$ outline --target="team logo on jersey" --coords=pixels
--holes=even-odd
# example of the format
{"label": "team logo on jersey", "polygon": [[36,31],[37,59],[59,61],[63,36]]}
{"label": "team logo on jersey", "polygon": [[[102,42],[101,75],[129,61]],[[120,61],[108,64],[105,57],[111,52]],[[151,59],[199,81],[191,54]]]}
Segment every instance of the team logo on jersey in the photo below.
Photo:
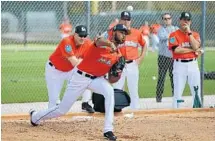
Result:
{"label": "team logo on jersey", "polygon": [[169,43],[174,43],[175,41],[175,37],[171,37],[169,41],[171,42]]}
{"label": "team logo on jersey", "polygon": [[72,47],[70,45],[66,45],[65,48],[66,52],[68,52],[68,53],[72,51]]}
{"label": "team logo on jersey", "polygon": [[109,66],[111,65],[111,61],[106,58],[103,58],[103,57],[98,60],[98,61],[102,63],[103,64],[105,64]]}
{"label": "team logo on jersey", "polygon": [[188,42],[182,42],[181,46],[184,48],[191,48],[191,44]]}

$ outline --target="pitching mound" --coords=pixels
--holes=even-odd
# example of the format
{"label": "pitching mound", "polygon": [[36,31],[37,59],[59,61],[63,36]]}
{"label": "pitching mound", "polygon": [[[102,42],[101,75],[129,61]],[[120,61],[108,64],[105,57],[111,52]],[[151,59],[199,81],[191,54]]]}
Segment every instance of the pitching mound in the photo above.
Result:
{"label": "pitching mound", "polygon": [[[215,141],[215,112],[191,112],[189,113],[165,114],[158,114],[138,115],[122,117],[123,116],[115,117],[115,135],[117,135],[119,141]],[[6,120],[2,121],[2,141],[99,141],[104,140],[102,131],[103,129],[104,117],[83,117],[62,118],[53,120],[47,120],[37,127],[33,127],[30,125],[28,120]]]}

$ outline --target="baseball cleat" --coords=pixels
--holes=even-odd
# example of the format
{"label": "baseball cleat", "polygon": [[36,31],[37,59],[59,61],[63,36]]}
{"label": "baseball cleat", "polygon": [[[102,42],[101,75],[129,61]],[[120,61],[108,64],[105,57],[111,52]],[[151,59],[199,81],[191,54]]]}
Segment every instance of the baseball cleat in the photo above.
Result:
{"label": "baseball cleat", "polygon": [[112,141],[116,141],[117,137],[114,135],[112,131],[107,131],[109,132],[104,133],[104,137],[109,140]]}
{"label": "baseball cleat", "polygon": [[38,126],[38,124],[34,123],[32,120],[32,116],[34,112],[37,112],[34,110],[30,110],[29,115],[30,113],[30,122],[32,126]]}
{"label": "baseball cleat", "polygon": [[82,105],[82,110],[87,111],[89,113],[94,113],[96,111],[87,103],[89,102],[83,102]]}

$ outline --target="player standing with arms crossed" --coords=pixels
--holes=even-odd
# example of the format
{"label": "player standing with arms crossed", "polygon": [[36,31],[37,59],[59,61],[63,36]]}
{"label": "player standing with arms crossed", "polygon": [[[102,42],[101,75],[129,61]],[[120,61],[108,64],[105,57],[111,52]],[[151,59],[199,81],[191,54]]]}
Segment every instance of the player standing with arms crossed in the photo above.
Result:
{"label": "player standing with arms crossed", "polygon": [[[197,60],[198,55],[202,54],[200,47],[200,37],[198,33],[193,31],[192,32],[190,28],[191,24],[191,14],[188,12],[182,12],[181,14],[179,24],[180,22],[180,29],[170,34],[169,41],[169,48],[172,52],[174,61],[173,68],[174,93],[173,100],[173,108],[180,108],[180,104],[179,103],[182,97],[183,91],[187,80],[190,87],[191,93],[193,97],[193,104],[194,107],[201,107],[200,92],[200,73]],[[198,103],[198,105],[195,105],[194,103]]]}
{"label": "player standing with arms crossed", "polygon": [[113,133],[114,106],[114,92],[113,88],[106,78],[105,80],[104,75],[108,73],[113,64],[121,57],[121,55],[116,47],[119,44],[124,43],[125,35],[129,34],[127,28],[121,24],[117,24],[113,30],[113,34],[112,38],[108,38],[112,41],[107,40],[103,38],[98,38],[90,47],[89,51],[83,60],[79,65],[73,69],[71,79],[67,85],[67,87],[61,103],[51,108],[37,112],[33,110],[30,111],[30,115],[31,117],[30,121],[33,126],[37,126],[41,120],[44,120],[61,116],[67,113],[71,107],[81,94],[88,88],[97,93],[104,95],[105,99],[105,114],[104,133],[104,137],[110,140],[116,140],[116,136]]}
{"label": "player standing with arms crossed", "polygon": [[[59,104],[59,97],[65,80],[69,80],[71,77],[72,69],[83,59],[86,54],[89,47],[92,42],[91,40],[86,38],[88,34],[87,35],[87,30],[86,26],[80,25],[75,28],[75,32],[74,35],[70,35],[69,37],[65,37],[59,44],[55,51],[53,52],[49,58],[49,60],[46,64],[45,73],[46,82],[48,91],[49,101],[48,107],[50,108],[56,106],[54,105]],[[94,111],[91,106],[91,110],[89,107],[87,111],[91,113],[94,112]],[[89,90],[86,90],[83,95],[87,95],[89,92]]]}
{"label": "player standing with arms crossed", "polygon": [[[140,31],[131,27],[131,13],[127,11],[123,11],[121,14],[121,18],[119,22],[119,23],[125,25],[128,29],[129,31],[129,35],[127,35],[124,43],[120,45],[119,46],[120,51],[122,54],[126,59],[126,65],[121,76],[120,80],[116,83],[113,84],[114,88],[123,90],[123,89],[126,77],[127,79],[128,87],[131,99],[131,103],[130,105],[131,109],[138,109],[140,108],[139,101],[138,89],[139,73],[139,68],[138,68],[142,61],[143,60],[146,49],[145,45],[145,41]],[[141,54],[139,57],[138,54],[138,48],[141,48]]]}

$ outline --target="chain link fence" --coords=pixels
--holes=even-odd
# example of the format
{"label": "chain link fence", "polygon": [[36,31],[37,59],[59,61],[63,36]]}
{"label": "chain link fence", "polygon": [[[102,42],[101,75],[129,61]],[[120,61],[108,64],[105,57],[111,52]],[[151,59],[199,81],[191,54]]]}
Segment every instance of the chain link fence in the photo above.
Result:
{"label": "chain link fence", "polygon": [[[106,31],[110,23],[116,18],[120,18],[120,13],[125,10],[130,4],[135,9],[131,12],[132,16],[132,27],[140,29],[138,28],[147,21],[150,25],[154,23],[161,23],[161,14],[168,12],[172,14],[173,21],[173,25],[179,26],[178,23],[180,13],[184,11],[190,11],[193,17],[192,24],[192,28],[200,33],[202,30],[202,2],[165,2],[143,1],[133,2],[125,1],[93,1],[89,2],[85,1],[55,1],[35,1],[30,2],[22,1],[3,1],[1,8],[1,35],[2,57],[2,103],[26,102],[37,101],[47,101],[47,93],[44,75],[44,69],[45,63],[51,53],[61,39],[59,30],[59,26],[61,23],[63,18],[68,17],[74,28],[76,25],[83,24],[89,28],[90,38],[92,39],[99,33]],[[206,51],[204,58],[204,72],[205,76],[204,83],[204,95],[215,95],[215,80],[214,76],[215,68],[213,63],[215,51],[215,36],[214,32],[215,26],[215,2],[206,2],[206,15],[205,38],[204,42]],[[139,93],[141,97],[151,97],[155,98],[156,94],[157,68],[157,52],[149,52],[140,68],[140,78],[139,82],[140,88]],[[168,76],[166,82],[164,93],[164,96],[171,96],[171,87]],[[186,95],[190,95],[190,91],[187,86],[184,93]]]}

